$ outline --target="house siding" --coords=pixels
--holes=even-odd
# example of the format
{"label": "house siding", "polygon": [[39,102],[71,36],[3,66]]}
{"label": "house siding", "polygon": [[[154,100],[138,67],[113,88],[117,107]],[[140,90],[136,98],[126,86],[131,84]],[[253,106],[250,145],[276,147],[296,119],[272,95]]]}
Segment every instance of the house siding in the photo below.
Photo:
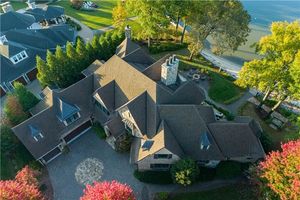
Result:
{"label": "house siding", "polygon": [[176,155],[171,152],[165,148],[164,148],[154,153],[157,154],[172,154],[172,158],[170,159],[154,159],[154,154],[148,156],[140,161],[137,162],[137,166],[139,171],[154,170],[149,166],[152,164],[170,164],[170,165],[175,163],[177,161],[181,159]]}

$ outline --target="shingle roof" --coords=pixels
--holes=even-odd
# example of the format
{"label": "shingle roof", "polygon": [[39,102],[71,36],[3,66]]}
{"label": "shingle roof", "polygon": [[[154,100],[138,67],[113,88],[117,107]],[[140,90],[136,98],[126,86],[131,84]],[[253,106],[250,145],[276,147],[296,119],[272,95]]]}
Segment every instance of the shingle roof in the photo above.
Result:
{"label": "shingle roof", "polygon": [[47,6],[43,8],[26,9],[25,14],[29,14],[35,17],[37,23],[43,20],[46,20],[58,17],[64,14],[64,8],[59,6]]}
{"label": "shingle roof", "polygon": [[[194,105],[159,105],[159,112],[161,119],[165,121],[185,154],[191,157],[196,160],[223,160],[224,158],[213,138],[210,133],[205,122],[201,117],[196,106]],[[211,141],[211,147],[207,150],[201,150],[200,146],[201,138],[203,134],[207,134]]]}
{"label": "shingle roof", "polygon": [[106,109],[111,112],[115,110],[115,81],[112,81],[107,84],[101,87],[95,91],[93,95],[95,99],[101,102],[105,105]]}
{"label": "shingle roof", "polygon": [[[81,124],[86,121],[90,119],[92,113],[93,105],[92,101],[93,85],[93,75],[85,78],[65,89],[58,91],[53,91],[53,100],[60,98],[79,107],[81,116],[79,119],[67,126],[64,125],[57,117],[57,110],[56,108],[58,101],[53,101],[53,105],[35,115],[18,125],[12,128],[16,135],[25,146],[36,159],[40,158],[42,156],[60,143],[61,137]],[[44,139],[37,142],[32,139],[29,127],[27,126],[31,125],[35,127],[43,133]]]}
{"label": "shingle roof", "polygon": [[123,123],[121,118],[118,114],[117,116],[115,116],[106,123],[105,124],[109,129],[112,135],[116,138],[120,135],[124,133],[125,131],[124,123]]}
{"label": "shingle roof", "polygon": [[[4,47],[0,48],[1,54],[1,81],[6,82],[11,81],[17,78],[23,74],[35,68],[36,60],[36,56],[39,56],[43,59],[45,59],[47,49],[54,50],[58,44],[61,46],[65,45],[67,41],[75,41],[75,34],[74,30],[67,25],[60,25],[58,26],[53,26],[49,28],[45,29],[31,30],[33,29],[10,30],[5,33],[8,41],[7,46],[9,47]],[[22,50],[26,50],[28,57],[22,61],[14,65],[9,59],[9,57],[16,54],[21,52]]]}
{"label": "shingle roof", "polygon": [[65,120],[70,117],[74,114],[78,112],[79,112],[79,108],[75,105],[67,102],[64,100],[60,98],[57,98],[57,102],[59,102],[56,104],[57,110],[57,114],[61,121]]}
{"label": "shingle roof", "polygon": [[10,11],[10,12],[0,14],[1,27],[0,30],[2,33],[12,29],[25,29],[32,25],[35,21],[35,19],[32,15],[24,14],[19,13],[14,11]]}
{"label": "shingle roof", "polygon": [[265,156],[264,151],[259,140],[253,131],[250,127],[248,123],[222,122],[215,122],[217,123],[212,123],[208,125],[209,129],[210,129],[213,136],[214,136],[215,140],[224,156],[230,158],[238,157],[247,156],[258,159],[258,158],[262,158]]}
{"label": "shingle roof", "polygon": [[125,39],[117,48],[116,51],[116,55],[120,57],[121,58],[123,58],[129,54],[141,48],[141,47],[132,41],[130,40],[132,39],[126,38]]}

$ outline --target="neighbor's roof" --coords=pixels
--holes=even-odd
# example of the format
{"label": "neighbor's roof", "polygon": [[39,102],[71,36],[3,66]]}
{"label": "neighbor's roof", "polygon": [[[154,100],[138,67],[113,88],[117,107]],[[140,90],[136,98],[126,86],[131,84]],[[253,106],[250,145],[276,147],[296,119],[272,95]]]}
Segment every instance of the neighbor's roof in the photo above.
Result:
{"label": "neighbor's roof", "polygon": [[[68,40],[74,42],[75,38],[75,34],[74,30],[67,25],[58,25],[60,26],[55,26],[45,29],[39,29],[35,30],[31,29],[15,30],[10,30],[5,33],[6,37],[8,41],[5,45],[1,45],[0,52],[1,50],[1,81],[6,82],[11,81],[17,78],[23,74],[35,68],[36,60],[36,56],[40,56],[44,60],[46,56],[46,52],[48,49],[53,51],[57,45],[64,46]],[[29,57],[20,62],[16,64],[12,63],[9,58],[14,55],[23,51],[24,49]]]}
{"label": "neighbor's roof", "polygon": [[[39,158],[42,156],[60,143],[61,137],[78,126],[80,124],[90,119],[92,109],[93,109],[92,97],[93,89],[93,76],[89,76],[81,80],[65,89],[58,91],[53,91],[53,98],[54,100],[58,98],[63,99],[67,102],[71,103],[79,108],[81,117],[79,119],[67,126],[62,123],[57,116],[57,111],[56,106],[58,106],[58,101],[53,101],[53,105],[49,107],[16,126],[12,128],[14,132],[19,139],[37,160]],[[40,130],[44,137],[37,142],[32,138],[30,130],[29,125],[36,127],[36,129]]]}
{"label": "neighbor's roof", "polygon": [[0,14],[0,22],[1,20],[0,30],[3,34],[4,33],[7,31],[14,29],[26,29],[30,26],[35,22],[35,18],[31,15],[26,14],[22,14],[14,11],[10,11],[10,12]]}
{"label": "neighbor's roof", "polygon": [[43,8],[26,9],[25,14],[29,14],[35,17],[37,23],[43,20],[47,20],[58,17],[64,14],[64,8],[60,6],[47,6]]}

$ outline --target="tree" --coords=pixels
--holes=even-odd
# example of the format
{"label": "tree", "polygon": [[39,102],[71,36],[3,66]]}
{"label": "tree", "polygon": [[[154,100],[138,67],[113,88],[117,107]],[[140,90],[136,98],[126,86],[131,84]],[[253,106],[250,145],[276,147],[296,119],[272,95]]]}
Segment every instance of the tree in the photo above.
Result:
{"label": "tree", "polygon": [[71,4],[71,6],[75,9],[79,10],[82,6],[83,5],[83,1],[81,0],[70,0]]}
{"label": "tree", "polygon": [[27,166],[25,166],[22,170],[18,172],[15,178],[15,180],[10,180],[0,181],[0,199],[18,200],[22,199],[23,200],[43,200],[44,198],[40,191],[38,189],[38,180],[36,179],[37,173],[36,171],[32,170]]}
{"label": "tree", "polygon": [[13,94],[16,95],[22,107],[24,112],[26,112],[34,106],[39,102],[39,99],[35,96],[29,91],[28,90],[22,83],[16,82],[14,84],[14,89],[15,87]]}
{"label": "tree", "polygon": [[6,154],[7,155],[12,154],[15,150],[19,143],[19,141],[18,140],[9,126],[1,124],[0,127],[0,133],[1,139],[0,137],[1,146],[0,144],[1,152],[2,154]]}
{"label": "tree", "polygon": [[78,58],[77,58],[79,62],[78,71],[80,71],[80,72],[85,69],[85,68],[89,66],[90,62],[89,64],[89,55],[87,50],[86,49],[85,45],[83,41],[79,39],[78,41],[77,39],[76,48],[76,52],[78,56]]}
{"label": "tree", "polygon": [[5,116],[8,120],[11,125],[14,126],[22,122],[28,118],[27,114],[24,112],[22,107],[18,99],[15,95],[9,94],[8,94],[6,98],[5,104],[4,107],[4,114]]}
{"label": "tree", "polygon": [[196,181],[196,180],[199,175],[199,168],[196,162],[191,159],[182,159],[177,162],[172,166],[171,171],[172,177],[174,182],[185,186],[189,185]]}
{"label": "tree", "polygon": [[252,181],[259,186],[260,192],[264,199],[270,199],[293,200],[298,200],[300,196],[300,176],[299,172],[300,168],[300,141],[299,139],[296,141],[291,141],[281,145],[282,151],[274,151],[267,155],[265,160],[259,163],[257,167],[252,168]]}
{"label": "tree", "polygon": [[166,16],[166,9],[164,5],[164,1],[159,0],[155,1],[139,0],[127,0],[126,3],[126,7],[128,11],[128,13],[132,13],[139,18],[137,19],[143,28],[139,33],[142,38],[148,40],[148,47],[150,47],[151,43],[151,38],[152,38],[159,33],[165,31],[165,30],[168,26],[170,22],[170,21]]}
{"label": "tree", "polygon": [[[36,66],[38,71],[37,75],[37,79],[38,79],[42,86],[43,87],[44,87],[48,86],[53,85],[52,73],[48,67],[47,63],[42,59],[40,58],[42,57],[37,56],[36,59]],[[48,55],[48,52],[47,53]]]}
{"label": "tree", "polygon": [[27,164],[24,168],[17,172],[16,177],[15,175],[15,180],[19,182],[28,184],[29,185],[35,186],[37,189],[39,185],[37,177],[40,175],[40,172],[37,171],[30,168],[29,167]]}
{"label": "tree", "polygon": [[124,6],[121,2],[118,2],[117,6],[113,8],[112,15],[113,20],[113,24],[117,29],[122,30],[125,28],[127,19],[127,12]]}
{"label": "tree", "polygon": [[[227,50],[235,51],[240,45],[246,42],[246,38],[250,31],[248,25],[250,21],[250,16],[244,8],[241,2],[232,0],[227,1],[195,1],[191,8],[191,12],[188,18],[189,23],[192,28],[200,34],[192,34],[191,37],[198,37],[191,41],[203,41],[200,43],[204,43],[208,36],[211,36],[215,44],[213,48],[215,53],[220,54]],[[204,47],[201,44],[200,46],[202,48]],[[202,49],[197,49],[199,51]]]}
{"label": "tree", "polygon": [[119,183],[120,182],[115,181],[109,182],[106,181],[102,182],[95,182],[94,185],[87,185],[85,190],[84,191],[84,195],[79,199],[82,200],[103,200],[105,199],[110,200],[135,200],[134,192],[133,191],[128,185]]}
{"label": "tree", "polygon": [[300,25],[299,20],[291,23],[285,22],[273,22],[271,26],[271,34],[261,38],[257,46],[258,53],[262,56],[262,59],[256,59],[245,64],[239,74],[238,84],[245,87],[253,87],[266,92],[263,101],[267,99],[269,95],[273,92],[278,102],[272,109],[269,114],[279,107],[279,106],[287,97],[300,98],[299,85],[299,80],[300,74],[298,62],[299,56],[298,54],[300,50]]}

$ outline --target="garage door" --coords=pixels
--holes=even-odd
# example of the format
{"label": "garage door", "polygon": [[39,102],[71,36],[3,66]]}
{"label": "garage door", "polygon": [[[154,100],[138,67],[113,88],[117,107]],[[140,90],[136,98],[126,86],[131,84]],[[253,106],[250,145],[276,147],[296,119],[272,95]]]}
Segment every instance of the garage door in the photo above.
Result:
{"label": "garage door", "polygon": [[54,159],[61,154],[61,152],[59,148],[57,147],[55,148],[49,152],[44,156],[43,155],[43,160],[47,163],[48,163]]}
{"label": "garage door", "polygon": [[64,137],[65,142],[68,144],[70,143],[86,132],[91,126],[91,122],[90,120],[84,123]]}
{"label": "garage door", "polygon": [[0,88],[0,97],[4,96],[5,94],[6,96],[6,93],[2,88],[1,86]]}
{"label": "garage door", "polygon": [[19,82],[23,84],[23,85],[27,85],[27,83],[23,76],[20,77],[12,82],[16,83],[14,82]]}
{"label": "garage door", "polygon": [[38,72],[36,68],[33,69],[33,70],[27,73],[27,75],[30,81],[32,81],[36,79],[37,72]]}

